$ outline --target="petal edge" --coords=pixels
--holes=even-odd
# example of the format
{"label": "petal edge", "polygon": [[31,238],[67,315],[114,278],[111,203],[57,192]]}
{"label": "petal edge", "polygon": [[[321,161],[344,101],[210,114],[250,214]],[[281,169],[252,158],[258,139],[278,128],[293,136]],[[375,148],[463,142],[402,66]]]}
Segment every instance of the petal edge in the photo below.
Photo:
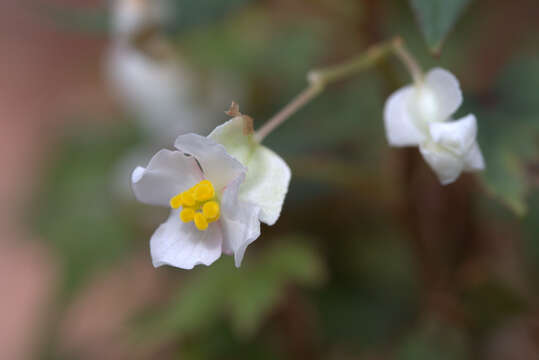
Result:
{"label": "petal edge", "polygon": [[410,109],[409,100],[415,90],[412,86],[406,86],[394,92],[387,100],[384,107],[384,121],[387,139],[390,145],[398,147],[411,146],[419,145],[426,137],[419,128],[414,124]]}
{"label": "petal edge", "polygon": [[202,168],[205,178],[210,179],[216,188],[221,190],[234,180],[239,176],[246,172],[245,168],[238,160],[231,156],[223,146],[208,138],[192,134],[179,135],[175,142],[175,147],[179,150],[194,156]]}
{"label": "petal edge", "polygon": [[168,265],[184,269],[191,269],[198,264],[209,266],[221,256],[222,248],[222,234],[218,224],[211,224],[206,231],[198,231],[195,227],[193,223],[184,223],[180,220],[178,209],[171,212],[167,221],[159,226],[152,236],[150,242],[150,249],[152,260],[154,267],[159,267],[164,265]]}
{"label": "petal edge", "polygon": [[194,159],[190,158],[179,152],[162,149],[153,156],[146,168],[140,167],[135,168],[131,176],[132,187],[135,195],[138,200],[144,203],[152,205],[168,206],[170,198],[180,192],[192,186],[201,179],[201,173]]}
{"label": "petal edge", "polygon": [[462,93],[458,79],[450,72],[441,68],[437,67],[430,70],[425,77],[425,86],[432,90],[436,96],[438,105],[439,119],[440,121],[444,121],[449,118],[459,108],[462,103]]}

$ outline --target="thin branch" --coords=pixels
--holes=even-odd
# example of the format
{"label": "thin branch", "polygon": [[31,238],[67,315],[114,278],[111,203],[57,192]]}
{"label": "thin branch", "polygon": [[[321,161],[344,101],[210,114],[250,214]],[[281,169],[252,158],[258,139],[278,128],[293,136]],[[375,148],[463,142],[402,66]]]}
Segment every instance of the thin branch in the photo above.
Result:
{"label": "thin branch", "polygon": [[255,134],[255,138],[258,142],[262,142],[263,139],[277,127],[305,105],[322,92],[323,88],[316,84],[312,84],[298,95],[287,105],[278,113],[267,121]]}
{"label": "thin branch", "polygon": [[310,85],[297,96],[279,112],[265,123],[255,134],[255,138],[259,143],[276,128],[322,92],[325,88],[328,85],[356,74],[374,65],[381,59],[394,50],[394,40],[375,45],[370,48],[364,53],[342,64],[322,69],[309,72],[308,79]]}
{"label": "thin branch", "polygon": [[412,77],[413,80],[416,85],[421,84],[423,80],[423,73],[418,63],[412,55],[408,51],[405,47],[402,38],[398,37],[393,41],[393,46],[396,54],[399,58],[404,64],[407,68]]}

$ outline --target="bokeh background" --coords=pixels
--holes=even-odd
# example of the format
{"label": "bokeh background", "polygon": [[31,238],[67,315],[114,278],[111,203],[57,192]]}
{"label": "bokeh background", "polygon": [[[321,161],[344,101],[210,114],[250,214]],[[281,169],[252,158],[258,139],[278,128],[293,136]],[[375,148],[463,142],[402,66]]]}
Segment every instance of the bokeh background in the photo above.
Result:
{"label": "bokeh background", "polygon": [[[425,22],[446,23],[447,18],[425,17],[417,6],[422,1],[334,0],[178,0],[169,4],[159,0],[25,0],[0,1],[0,158],[2,162],[0,181],[0,359],[406,359],[460,359],[516,360],[539,359],[539,146],[539,6],[536,0],[494,1],[480,0],[454,1],[463,5],[439,54],[432,55],[423,35]],[[223,113],[233,99],[260,125],[305,87],[305,75],[309,69],[335,64],[397,34],[426,69],[436,65],[450,69],[460,79],[465,98],[459,114],[476,113],[487,171],[478,175],[465,174],[454,184],[442,188],[416,149],[389,149],[384,138],[382,108],[389,93],[411,81],[402,65],[392,57],[348,80],[334,85],[270,136],[265,142],[290,164],[294,176],[280,220],[248,248],[243,265],[238,271],[229,257],[191,271],[152,267],[147,243],[153,230],[166,218],[166,211],[136,203],[129,189],[129,174],[134,165],[144,165],[158,148],[169,147],[175,135],[189,130],[204,134],[227,118]]]}

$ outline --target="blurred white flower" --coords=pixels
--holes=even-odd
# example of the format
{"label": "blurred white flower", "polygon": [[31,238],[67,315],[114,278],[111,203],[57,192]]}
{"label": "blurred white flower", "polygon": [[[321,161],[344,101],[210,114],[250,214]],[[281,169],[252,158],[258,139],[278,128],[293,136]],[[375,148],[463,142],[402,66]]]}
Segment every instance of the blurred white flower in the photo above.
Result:
{"label": "blurred white flower", "polygon": [[162,25],[168,21],[172,12],[172,3],[168,0],[112,0],[112,30],[116,38],[123,37],[129,37],[151,27]]}
{"label": "blurred white flower", "polygon": [[215,115],[230,102],[229,95],[233,94],[236,101],[241,100],[241,87],[238,82],[222,74],[211,73],[206,78],[206,84],[202,84],[200,78],[180,57],[178,52],[160,33],[161,28],[170,18],[172,2],[165,0],[114,0],[113,7],[111,44],[107,59],[107,77],[114,93],[127,110],[131,112],[154,143],[169,144],[179,134],[190,132],[201,133],[207,132],[217,125],[219,120]]}
{"label": "blurred white flower", "polygon": [[428,72],[420,84],[408,85],[398,90],[391,95],[385,103],[384,116],[387,139],[390,145],[399,147],[406,146],[419,146],[420,151],[426,161],[434,171],[443,185],[454,182],[463,171],[479,171],[486,167],[479,147],[476,141],[477,129],[477,124],[475,116],[471,114],[457,120],[450,118],[462,103],[462,95],[458,81],[450,72],[440,68],[435,68]]}
{"label": "blurred white flower", "polygon": [[169,265],[189,270],[198,264],[209,265],[219,258],[222,252],[234,254],[236,266],[240,266],[245,250],[260,234],[260,221],[272,226],[278,219],[287,190],[291,174],[288,165],[275,153],[255,142],[250,134],[245,134],[244,117],[238,116],[218,127],[207,138],[192,134],[179,135],[174,144],[178,151],[161,150],[151,160],[146,168],[138,167],[132,173],[132,187],[138,200],[151,205],[171,206],[172,210],[168,220],[157,228],[150,241],[151,254],[154,266]]}
{"label": "blurred white flower", "polygon": [[[202,132],[211,129],[211,117],[208,109],[197,105],[194,96],[193,73],[187,68],[180,65],[179,60],[153,58],[135,48],[125,44],[116,44],[111,49],[109,55],[109,78],[115,92],[126,108],[132,113],[149,136],[159,143],[170,142],[176,134],[190,132]],[[210,121],[198,120],[200,119],[210,119]]]}

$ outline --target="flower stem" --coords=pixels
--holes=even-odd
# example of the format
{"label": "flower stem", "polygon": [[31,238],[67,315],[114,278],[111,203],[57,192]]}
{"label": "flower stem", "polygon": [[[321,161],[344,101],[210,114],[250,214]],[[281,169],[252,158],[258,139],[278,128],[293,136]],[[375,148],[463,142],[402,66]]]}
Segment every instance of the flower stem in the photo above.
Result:
{"label": "flower stem", "polygon": [[260,142],[276,128],[304,106],[323,92],[326,86],[349,77],[373,66],[380,60],[394,51],[408,68],[413,77],[416,82],[421,81],[422,73],[417,63],[404,47],[402,39],[399,36],[391,40],[374,45],[364,53],[353,58],[341,64],[321,69],[310,71],[307,77],[310,86],[305,89],[280,111],[266,122],[264,125],[255,132],[255,137],[256,141]]}
{"label": "flower stem", "polygon": [[423,79],[423,73],[418,63],[412,55],[408,51],[405,47],[402,38],[396,37],[393,41],[393,46],[396,54],[403,63],[407,68],[415,84],[418,85],[422,83]]}
{"label": "flower stem", "polygon": [[341,64],[334,66],[312,71],[309,73],[308,78],[311,83],[317,83],[324,87],[329,84],[336,82],[356,74],[376,64],[381,59],[390,54],[394,47],[395,39],[371,46],[366,52],[351,59]]}
{"label": "flower stem", "polygon": [[312,83],[298,95],[278,113],[271,118],[260,128],[255,133],[255,140],[260,143],[262,140],[278,126],[323,91],[323,88]]}

